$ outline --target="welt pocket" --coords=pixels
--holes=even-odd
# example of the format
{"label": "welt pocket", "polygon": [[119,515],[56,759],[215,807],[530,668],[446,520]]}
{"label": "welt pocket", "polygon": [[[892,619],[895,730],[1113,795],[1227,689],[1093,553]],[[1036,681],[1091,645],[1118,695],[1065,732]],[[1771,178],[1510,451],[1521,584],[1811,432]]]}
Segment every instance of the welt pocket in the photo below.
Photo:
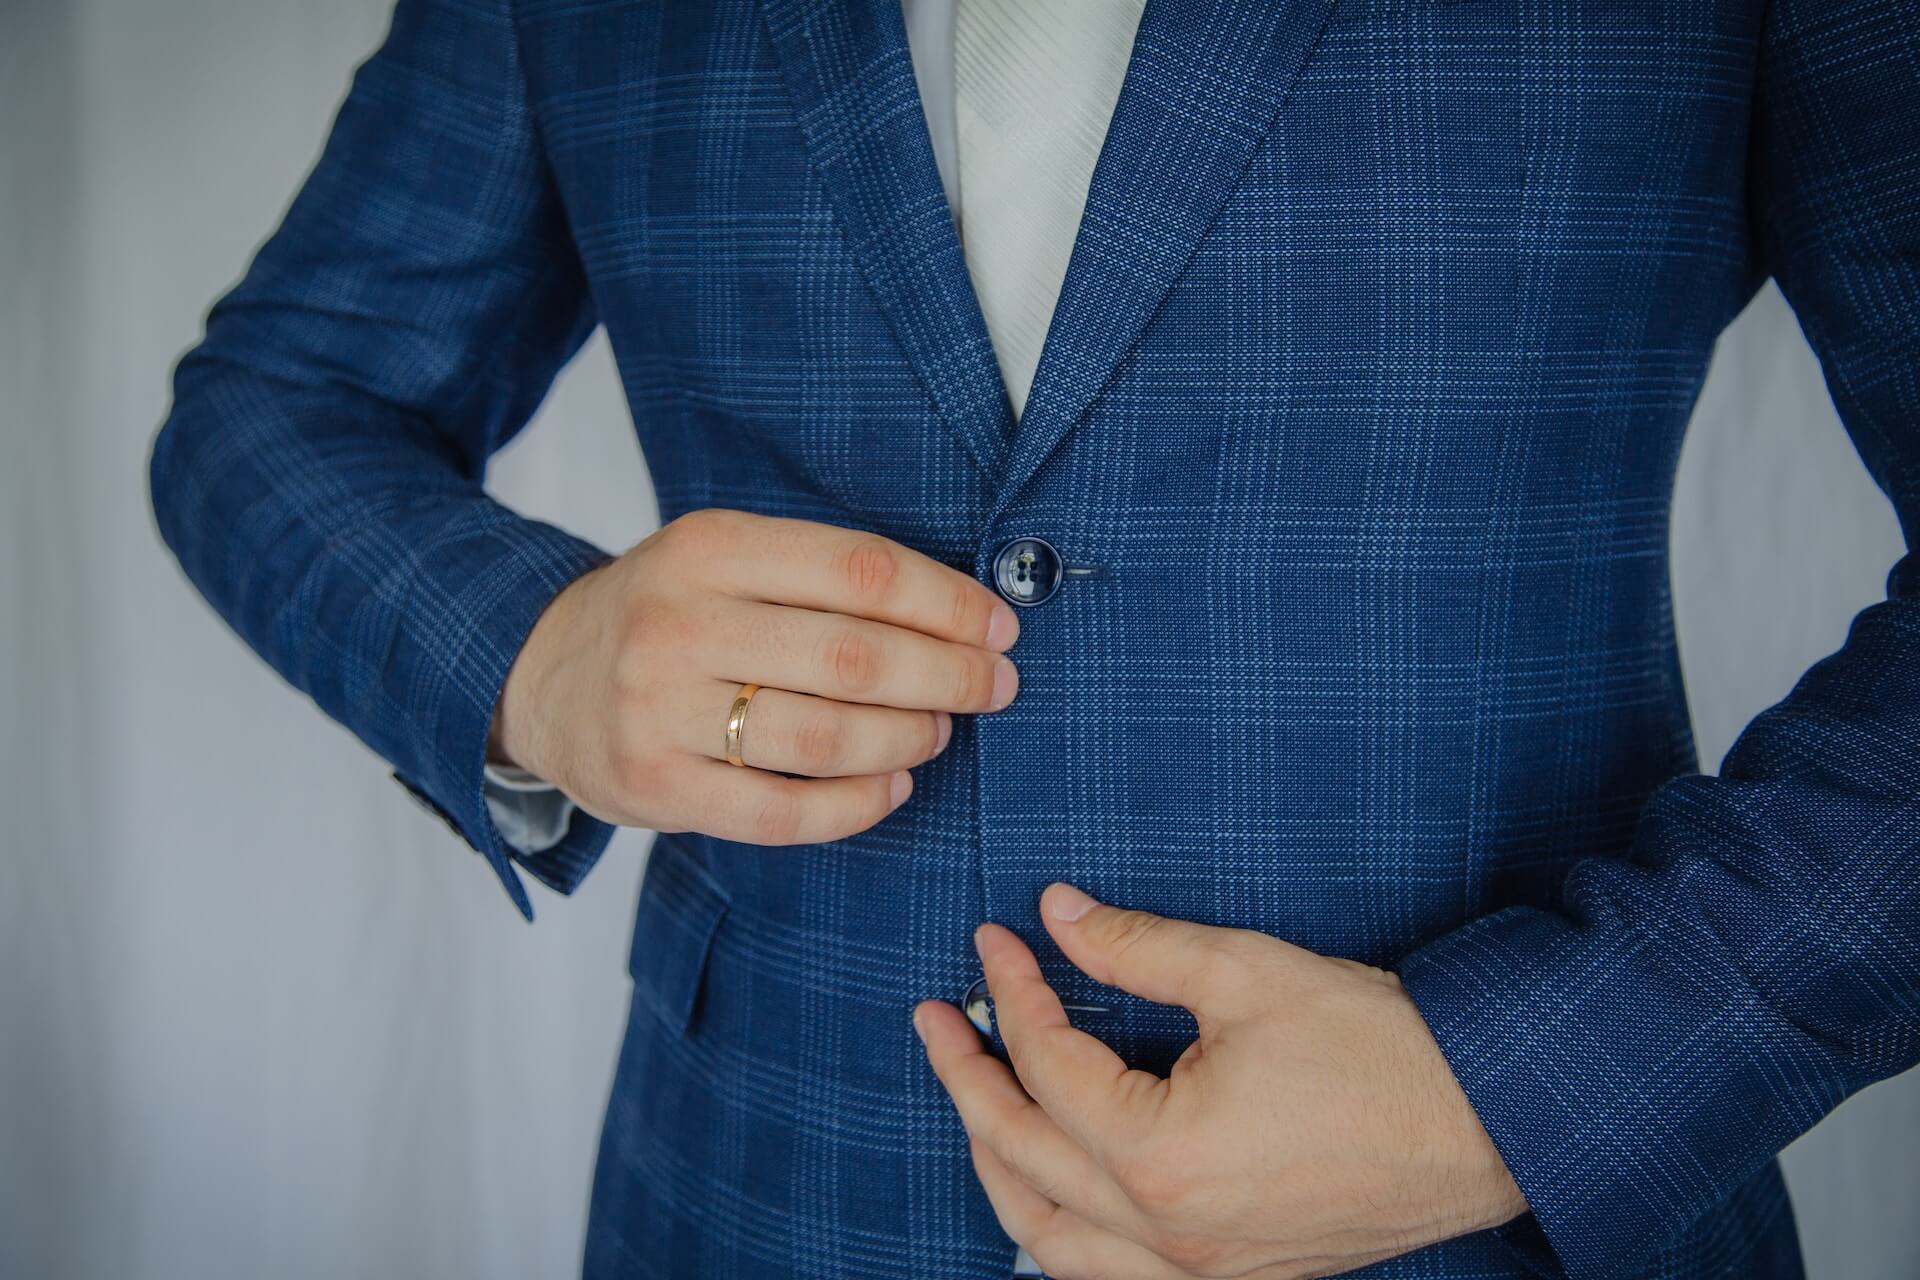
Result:
{"label": "welt pocket", "polygon": [[630,947],[629,968],[636,994],[675,1034],[684,1034],[692,1023],[715,933],[731,902],[727,891],[706,872],[684,846],[663,836],[656,836],[641,886]]}

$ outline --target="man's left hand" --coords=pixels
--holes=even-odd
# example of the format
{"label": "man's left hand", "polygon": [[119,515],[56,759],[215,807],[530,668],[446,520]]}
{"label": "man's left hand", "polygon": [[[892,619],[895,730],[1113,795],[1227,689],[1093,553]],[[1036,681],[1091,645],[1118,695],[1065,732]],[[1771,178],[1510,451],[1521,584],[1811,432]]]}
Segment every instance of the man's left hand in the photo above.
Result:
{"label": "man's left hand", "polygon": [[1001,925],[985,924],[974,935],[1012,1071],[988,1050],[960,1010],[937,1000],[917,1005],[913,1020],[969,1134],[974,1167],[1004,1230],[1056,1280],[1095,1276],[1119,1280],[1244,1276],[1275,1280],[1332,1275],[1512,1219],[1528,1207],[1410,998],[1392,972],[1310,952],[1256,931],[1214,927],[1098,904],[1070,886],[1055,883],[1040,898],[1044,925],[1068,958],[1091,977],[1150,1000],[1185,1007],[1197,1020],[1198,1035],[1165,1078],[1129,1068],[1103,1042],[1073,1027],[1026,945]]}

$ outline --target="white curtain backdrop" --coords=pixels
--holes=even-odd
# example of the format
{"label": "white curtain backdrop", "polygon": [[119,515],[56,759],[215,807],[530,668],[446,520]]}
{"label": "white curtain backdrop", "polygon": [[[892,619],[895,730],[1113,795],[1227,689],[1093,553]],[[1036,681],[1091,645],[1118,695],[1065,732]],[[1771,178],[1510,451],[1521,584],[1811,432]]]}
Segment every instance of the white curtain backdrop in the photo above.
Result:
{"label": "white curtain backdrop", "polygon": [[[535,890],[539,924],[524,926],[481,861],[402,795],[379,762],[257,661],[192,593],[155,537],[143,480],[149,438],[166,409],[170,365],[198,336],[206,305],[236,277],[313,160],[352,67],[384,34],[389,0],[0,0],[0,813],[0,1274],[9,1277],[540,1277],[576,1274],[597,1130],[628,999],[624,948],[648,835],[624,831],[574,900]],[[1879,598],[1900,545],[1893,518],[1844,438],[1791,316],[1770,290],[1729,334],[1684,457],[1675,536],[1675,582],[1686,672],[1704,762],[1713,767],[1740,726],[1840,642],[1853,612]],[[1913,1280],[1920,1267],[1920,1079],[1910,1075],[1861,1094],[1788,1153],[1811,1270],[1821,1280]],[[493,475],[504,499],[618,550],[653,528],[656,510],[605,346],[596,338]]]}

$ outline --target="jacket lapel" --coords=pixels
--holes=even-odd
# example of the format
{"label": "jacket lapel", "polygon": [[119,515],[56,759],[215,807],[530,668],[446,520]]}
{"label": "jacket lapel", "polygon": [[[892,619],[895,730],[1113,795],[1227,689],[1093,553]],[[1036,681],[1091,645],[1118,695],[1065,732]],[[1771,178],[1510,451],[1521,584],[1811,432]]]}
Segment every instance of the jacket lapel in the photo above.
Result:
{"label": "jacket lapel", "polygon": [[938,408],[987,477],[1000,473],[1012,424],[1010,406],[942,188],[912,67],[900,0],[762,0],[768,25],[812,164],[845,231],[850,247],[905,353]]}
{"label": "jacket lapel", "polygon": [[1107,136],[1092,175],[1086,208],[1028,399],[997,477],[989,517],[1002,511],[1069,430],[1082,418],[1180,274],[1270,125],[1327,19],[1333,0],[1147,0]]}

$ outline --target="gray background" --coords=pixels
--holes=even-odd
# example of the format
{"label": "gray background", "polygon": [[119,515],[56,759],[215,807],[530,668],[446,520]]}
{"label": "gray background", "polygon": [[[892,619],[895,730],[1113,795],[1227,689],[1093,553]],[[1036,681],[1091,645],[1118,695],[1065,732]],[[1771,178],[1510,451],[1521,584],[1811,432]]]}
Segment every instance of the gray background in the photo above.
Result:
{"label": "gray background", "polygon": [[[648,835],[624,831],[575,900],[535,890],[540,924],[525,928],[482,863],[403,797],[374,758],[254,659],[187,588],[154,536],[143,479],[148,442],[167,405],[167,373],[311,165],[352,66],[384,33],[388,0],[0,0],[0,740],[0,1213],[0,1275],[30,1277],[558,1276],[576,1271],[599,1117],[627,1004],[624,947]],[[1741,725],[1842,640],[1852,614],[1878,598],[1901,545],[1891,512],[1850,449],[1791,316],[1769,290],[1728,335],[1685,452],[1677,501],[1673,570],[1686,671],[1703,761],[1714,766]],[[1822,1280],[1920,1276],[1920,1078],[1912,1074],[1859,1094],[1787,1154],[1811,1269]],[[618,550],[654,526],[654,502],[603,342],[594,340],[493,475],[504,499]]]}

